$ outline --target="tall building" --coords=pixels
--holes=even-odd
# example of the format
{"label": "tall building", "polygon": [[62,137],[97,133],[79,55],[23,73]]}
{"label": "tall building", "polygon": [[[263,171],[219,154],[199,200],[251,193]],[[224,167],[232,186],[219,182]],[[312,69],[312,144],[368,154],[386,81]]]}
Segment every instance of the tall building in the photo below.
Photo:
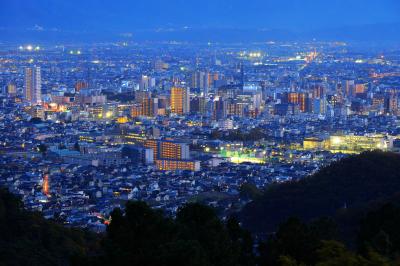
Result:
{"label": "tall building", "polygon": [[187,160],[190,158],[189,145],[185,143],[178,143],[166,141],[163,141],[159,142],[159,154],[160,158],[166,159],[183,160]]}
{"label": "tall building", "polygon": [[398,112],[398,98],[396,94],[392,92],[390,92],[389,95],[386,96],[384,104],[384,109],[385,113],[392,114],[397,114]]}
{"label": "tall building", "polygon": [[352,93],[353,95],[355,85],[355,81],[353,80],[345,80],[345,95],[346,97],[353,96]]}
{"label": "tall building", "polygon": [[337,97],[337,101],[338,103],[342,103],[344,99],[345,96],[344,91],[343,84],[341,82],[337,82],[336,84],[336,88],[335,89]]}
{"label": "tall building", "polygon": [[17,88],[15,84],[13,83],[9,83],[7,86],[7,88],[6,92],[8,96],[15,96],[17,93]]}
{"label": "tall building", "polygon": [[170,102],[171,108],[171,113],[177,114],[180,115],[185,114],[190,112],[190,89],[188,88],[172,87],[174,88],[171,88]]}
{"label": "tall building", "polygon": [[151,139],[147,139],[144,143],[144,147],[148,148],[153,150],[153,155],[154,159],[165,159],[182,160],[186,160],[190,159],[190,156],[189,145],[185,143],[179,143],[171,141],[160,141]]}
{"label": "tall building", "polygon": [[83,89],[89,88],[89,86],[88,82],[80,80],[81,81],[77,81],[75,84],[75,92],[79,92],[82,88]]}
{"label": "tall building", "polygon": [[190,108],[191,112],[196,113],[205,114],[206,112],[206,102],[205,97],[199,96],[201,97],[196,96],[190,100]]}
{"label": "tall building", "polygon": [[39,118],[43,120],[45,119],[45,116],[43,107],[39,105],[34,105],[36,106],[31,106],[29,112],[31,116],[31,117],[35,118]]}
{"label": "tall building", "polygon": [[39,104],[41,101],[41,72],[40,67],[27,67],[25,70],[25,79],[24,96],[25,100],[33,104]]}
{"label": "tall building", "polygon": [[355,84],[354,93],[354,95],[361,94],[365,93],[366,91],[366,84]]}
{"label": "tall building", "polygon": [[310,102],[309,95],[305,93],[291,92],[289,93],[287,93],[286,96],[285,103],[296,104],[298,104],[301,112],[308,112],[310,108]]}
{"label": "tall building", "polygon": [[200,161],[186,160],[176,160],[164,159],[160,159],[155,161],[157,169],[162,171],[163,170],[174,171],[179,170],[200,171]]}
{"label": "tall building", "polygon": [[135,91],[135,102],[138,103],[142,103],[143,100],[149,98],[153,97],[152,96],[151,92],[145,91],[144,91],[138,90],[140,91]]}
{"label": "tall building", "polygon": [[315,99],[320,99],[324,97],[325,95],[325,88],[320,84],[315,84],[310,88],[312,88],[312,92],[314,100]]}
{"label": "tall building", "polygon": [[244,66],[242,62],[240,64],[240,84],[243,88],[245,81],[245,79]]}
{"label": "tall building", "polygon": [[214,102],[213,113],[213,119],[216,120],[223,120],[226,118],[227,114],[227,102],[221,97],[220,96],[218,100],[217,98]]}
{"label": "tall building", "polygon": [[142,101],[141,105],[142,107],[142,115],[145,116],[149,117],[153,117],[158,115],[158,98],[154,98],[151,97],[147,98],[143,98]]}
{"label": "tall building", "polygon": [[316,98],[318,99],[313,99],[313,113],[318,114],[325,114],[326,112],[326,107],[327,109],[326,103],[326,99],[324,98]]}
{"label": "tall building", "polygon": [[148,91],[150,89],[155,87],[156,81],[155,83],[155,78],[149,77],[151,76],[142,75],[139,85],[139,89],[142,91]]}
{"label": "tall building", "polygon": [[212,86],[211,81],[211,74],[207,72],[197,71],[192,74],[192,88],[196,88],[201,90],[203,95],[203,96],[207,96],[209,91],[209,87]]}

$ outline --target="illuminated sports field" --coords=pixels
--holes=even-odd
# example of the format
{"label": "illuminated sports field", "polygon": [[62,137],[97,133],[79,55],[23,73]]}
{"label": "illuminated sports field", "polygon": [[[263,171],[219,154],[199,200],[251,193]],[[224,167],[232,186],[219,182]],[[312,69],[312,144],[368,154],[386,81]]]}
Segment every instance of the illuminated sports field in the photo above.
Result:
{"label": "illuminated sports field", "polygon": [[228,151],[224,150],[220,152],[220,155],[230,160],[230,162],[235,163],[237,164],[246,162],[258,164],[263,164],[265,163],[265,159],[263,158],[258,158],[252,153],[248,152]]}

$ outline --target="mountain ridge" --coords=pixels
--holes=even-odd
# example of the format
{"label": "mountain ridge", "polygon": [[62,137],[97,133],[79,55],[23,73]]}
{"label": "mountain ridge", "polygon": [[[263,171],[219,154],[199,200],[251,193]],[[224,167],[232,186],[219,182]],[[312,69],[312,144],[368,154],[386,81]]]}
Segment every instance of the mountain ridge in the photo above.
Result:
{"label": "mountain ridge", "polygon": [[206,27],[200,28],[182,27],[178,28],[170,27],[165,27],[150,29],[133,29],[129,32],[111,31],[67,31],[60,29],[47,29],[37,25],[31,27],[26,29],[20,28],[10,28],[0,27],[0,41],[4,43],[8,43],[31,42],[36,41],[46,43],[69,42],[67,43],[82,42],[101,42],[124,41],[174,41],[201,42],[220,42],[224,43],[239,42],[293,41],[327,41],[374,42],[378,43],[383,42],[396,42],[400,41],[400,23],[380,23],[375,24],[329,28],[317,30],[297,31],[273,28],[261,29],[253,28],[214,28]]}

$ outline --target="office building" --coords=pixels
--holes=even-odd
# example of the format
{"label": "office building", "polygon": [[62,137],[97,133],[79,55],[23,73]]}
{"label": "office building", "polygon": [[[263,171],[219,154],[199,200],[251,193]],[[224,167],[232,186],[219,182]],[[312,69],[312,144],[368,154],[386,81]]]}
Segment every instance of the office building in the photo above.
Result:
{"label": "office building", "polygon": [[25,80],[24,95],[24,99],[32,104],[37,104],[41,103],[41,72],[40,67],[27,67],[29,68],[25,68]]}
{"label": "office building", "polygon": [[174,88],[171,88],[170,102],[171,108],[171,113],[172,113],[180,115],[186,114],[190,112],[190,89],[188,88],[172,87]]}
{"label": "office building", "polygon": [[196,171],[200,171],[200,162],[198,161],[175,160],[162,159],[154,161],[156,162],[156,167],[158,170],[171,171],[181,170]]}

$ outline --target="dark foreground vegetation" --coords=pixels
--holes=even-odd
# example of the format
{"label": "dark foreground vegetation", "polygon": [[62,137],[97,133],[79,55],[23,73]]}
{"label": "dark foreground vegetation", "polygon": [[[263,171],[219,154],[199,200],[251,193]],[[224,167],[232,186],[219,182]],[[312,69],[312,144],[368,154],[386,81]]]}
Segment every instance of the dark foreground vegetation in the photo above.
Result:
{"label": "dark foreground vegetation", "polygon": [[246,227],[257,233],[266,233],[275,231],[278,225],[291,217],[297,217],[307,222],[320,217],[334,217],[343,220],[361,213],[371,208],[389,203],[400,203],[400,154],[388,153],[375,151],[349,157],[333,163],[329,166],[322,169],[312,176],[296,181],[269,186],[264,193],[251,203],[247,205],[241,213],[241,219]]}
{"label": "dark foreground vegetation", "polygon": [[[0,265],[271,265],[400,265],[400,198],[398,194],[400,183],[400,156],[395,154],[374,152],[355,156],[333,164],[311,177],[299,182],[274,186],[263,193],[239,215],[244,227],[234,217],[221,221],[212,209],[198,204],[187,204],[180,209],[175,218],[170,218],[140,202],[128,202],[124,211],[117,209],[112,212],[112,221],[105,234],[98,235],[78,229],[70,229],[43,218],[39,214],[26,211],[19,200],[5,190],[0,190]],[[245,228],[254,232],[252,236]]]}

